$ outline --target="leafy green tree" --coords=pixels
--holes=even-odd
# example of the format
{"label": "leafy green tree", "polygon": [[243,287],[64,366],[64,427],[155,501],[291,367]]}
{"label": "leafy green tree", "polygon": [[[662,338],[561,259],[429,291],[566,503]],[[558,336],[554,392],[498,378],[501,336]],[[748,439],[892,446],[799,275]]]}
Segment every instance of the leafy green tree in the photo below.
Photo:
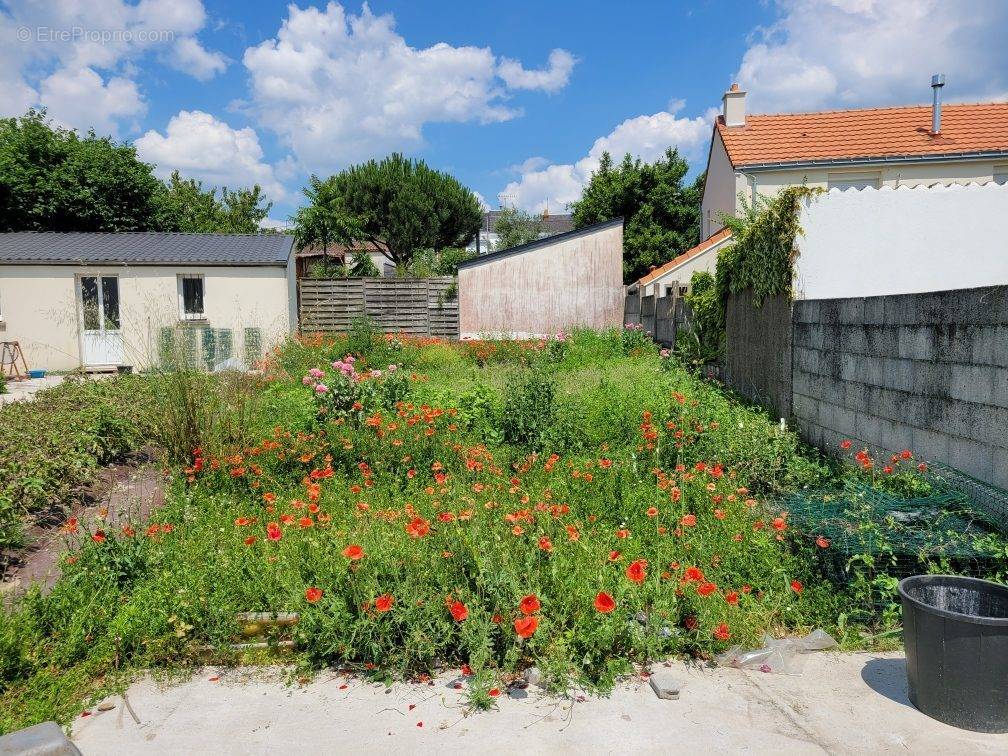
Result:
{"label": "leafy green tree", "polygon": [[494,249],[502,250],[522,245],[538,239],[543,235],[544,229],[541,216],[528,213],[520,209],[506,207],[499,212],[494,229],[499,238]]}
{"label": "leafy green tree", "polygon": [[627,154],[617,167],[608,152],[603,154],[599,166],[572,209],[574,227],[579,228],[622,216],[625,222],[624,243],[624,282],[630,283],[639,279],[653,266],[660,266],[700,241],[700,206],[704,177],[702,173],[692,184],[684,184],[684,178],[689,169],[688,162],[670,147],[662,158],[653,163],[645,163]]}
{"label": "leafy green tree", "polygon": [[176,170],[157,197],[157,226],[160,230],[196,233],[259,233],[261,222],[267,215],[273,204],[266,201],[258,184],[251,189],[238,189],[233,191],[223,186],[219,199],[215,187],[204,191],[202,182],[191,179],[183,179]]}
{"label": "leafy green tree", "polygon": [[370,255],[366,252],[360,252],[353,255],[353,259],[349,269],[349,274],[354,277],[377,277],[381,275],[380,271]]}
{"label": "leafy green tree", "polygon": [[[406,270],[418,250],[463,246],[477,234],[482,214],[477,197],[450,175],[430,168],[424,162],[408,159],[399,154],[392,154],[379,162],[374,160],[350,167],[322,182],[313,176],[311,190],[316,195],[336,198],[333,203],[358,227],[353,236],[356,240],[370,242],[380,249],[402,270]],[[311,207],[318,203],[306,190]]]}
{"label": "leafy green tree", "polygon": [[312,174],[307,185],[302,191],[309,203],[298,209],[292,219],[295,243],[299,250],[311,247],[320,247],[323,253],[322,268],[330,268],[330,252],[332,245],[349,246],[363,234],[363,229],[355,217],[347,210],[337,189],[331,180],[323,180]]}
{"label": "leafy green tree", "polygon": [[98,138],[92,130],[83,137],[74,132],[51,124],[43,110],[30,110],[23,117],[0,119],[0,231],[120,231],[149,230],[156,225],[157,197],[163,184],[153,175],[153,166],[138,160],[134,147],[115,142],[109,137]]}

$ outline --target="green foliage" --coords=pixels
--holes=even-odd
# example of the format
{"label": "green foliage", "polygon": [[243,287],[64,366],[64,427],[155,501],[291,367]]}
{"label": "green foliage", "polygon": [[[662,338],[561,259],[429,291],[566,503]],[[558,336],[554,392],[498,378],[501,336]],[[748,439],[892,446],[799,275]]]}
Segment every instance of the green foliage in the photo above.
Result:
{"label": "green foliage", "polygon": [[163,185],[153,174],[153,166],[138,160],[134,147],[96,136],[93,131],[82,137],[75,132],[51,124],[43,111],[29,110],[24,117],[0,119],[0,231],[119,231],[156,230],[157,200]]}
{"label": "green foliage", "polygon": [[268,214],[272,206],[271,202],[266,201],[258,184],[249,189],[230,190],[226,187],[221,187],[219,198],[216,187],[204,190],[202,182],[191,179],[183,179],[178,171],[174,171],[166,185],[158,193],[156,199],[157,208],[155,225],[159,230],[192,233],[214,233],[255,234],[260,232],[260,223]]}
{"label": "green foliage", "polygon": [[44,111],[29,110],[23,117],[0,119],[0,231],[164,231],[234,233],[257,233],[270,208],[257,184],[251,189],[211,189],[205,190],[199,181],[183,179],[176,170],[166,184],[155,178],[153,165],[139,161],[134,147],[89,132],[85,135],[51,124]]}
{"label": "green foliage", "polygon": [[20,541],[23,520],[65,507],[80,487],[90,482],[98,468],[141,446],[149,435],[154,396],[145,380],[135,376],[123,376],[109,381],[68,379],[58,386],[40,392],[34,401],[7,404],[0,408],[0,549]]}
{"label": "green foliage", "polygon": [[677,334],[675,349],[677,356],[688,366],[696,368],[717,360],[724,348],[725,330],[725,318],[724,305],[718,297],[714,275],[706,271],[697,271],[692,274],[690,289],[685,298],[693,314],[693,331],[682,331]]}
{"label": "green foliage", "polygon": [[670,147],[662,158],[649,165],[627,154],[619,165],[615,167],[609,152],[603,153],[599,166],[584,189],[581,197],[572,207],[574,228],[578,228],[620,217],[624,217],[624,283],[631,283],[647,273],[651,266],[660,266],[680,251],[690,248],[699,242],[700,206],[704,177],[701,173],[692,184],[684,185],[684,178],[689,169],[688,162]]}
{"label": "green foliage", "polygon": [[740,194],[741,213],[739,217],[723,216],[722,220],[732,233],[732,242],[719,252],[717,265],[716,288],[719,301],[726,302],[729,294],[751,289],[757,307],[767,298],[779,295],[792,296],[793,264],[796,254],[795,239],[801,231],[799,223],[800,202],[822,191],[803,186],[787,187],[773,197],[758,196],[752,205]]}
{"label": "green foliage", "polygon": [[495,223],[495,231],[499,238],[493,250],[502,250],[522,245],[537,240],[543,235],[544,227],[541,216],[532,214],[520,209],[512,207],[505,207],[500,212]]}
{"label": "green foliage", "polygon": [[531,369],[520,372],[507,387],[503,400],[501,428],[503,438],[505,442],[535,450],[544,450],[554,424],[555,409],[554,405],[555,387],[549,376],[542,369]]}
{"label": "green foliage", "polygon": [[[332,181],[324,181],[312,174],[307,186],[301,189],[308,203],[298,209],[292,219],[295,244],[299,250],[316,247],[322,250],[325,269],[329,268],[330,262],[335,265],[335,260],[330,261],[329,254],[333,245],[340,245],[345,248],[353,245],[354,241],[360,238],[362,229],[357,219],[347,207],[338,189]],[[324,275],[315,277],[327,278],[340,276]]]}
{"label": "green foliage", "polygon": [[312,206],[316,204],[315,195],[329,199],[353,228],[352,239],[371,243],[383,251],[399,268],[406,269],[418,250],[464,246],[477,232],[482,214],[479,203],[474,194],[450,175],[430,168],[422,161],[408,159],[399,154],[392,154],[379,162],[374,160],[351,167],[323,181],[313,177],[307,194]]}
{"label": "green foliage", "polygon": [[355,277],[380,277],[381,273],[370,255],[366,253],[358,253],[353,255],[352,263],[349,269],[350,276]]}

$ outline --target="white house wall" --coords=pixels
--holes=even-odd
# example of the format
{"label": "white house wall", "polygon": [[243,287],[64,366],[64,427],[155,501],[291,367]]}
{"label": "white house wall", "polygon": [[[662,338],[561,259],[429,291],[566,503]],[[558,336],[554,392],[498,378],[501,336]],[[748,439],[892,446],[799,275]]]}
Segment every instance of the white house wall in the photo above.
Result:
{"label": "white house wall", "polygon": [[1008,284],[1008,186],[991,183],[927,188],[834,190],[804,203],[799,220],[804,233],[797,238],[799,253],[796,263],[795,293],[797,299],[820,299],[928,292]]}
{"label": "white house wall", "polygon": [[736,174],[730,162],[720,135],[715,130],[712,141],[701,208],[702,228],[701,238],[706,239],[723,227],[720,218],[722,214],[734,215],[736,205],[736,196],[738,189],[736,185]]}
{"label": "white house wall", "polygon": [[204,275],[205,321],[195,326],[233,330],[235,355],[242,356],[244,328],[260,328],[263,350],[276,343],[296,328],[296,294],[289,266],[257,267],[142,266],[4,265],[0,267],[0,340],[19,340],[31,368],[71,370],[81,366],[78,307],[75,283],[78,275],[115,275],[119,277],[120,315],[126,362],[140,368],[156,362],[161,328],[180,324],[177,279],[179,273]]}

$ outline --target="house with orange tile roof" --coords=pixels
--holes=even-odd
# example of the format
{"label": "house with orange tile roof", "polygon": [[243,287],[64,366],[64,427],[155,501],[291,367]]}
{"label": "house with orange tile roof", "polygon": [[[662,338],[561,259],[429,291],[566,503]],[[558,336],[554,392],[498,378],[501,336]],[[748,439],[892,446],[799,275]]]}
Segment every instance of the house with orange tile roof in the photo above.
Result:
{"label": "house with orange tile roof", "polygon": [[841,110],[806,113],[747,115],[746,94],[735,83],[723,96],[723,109],[713,128],[701,208],[701,243],[638,280],[641,295],[665,296],[675,287],[686,288],[694,270],[715,270],[717,251],[731,240],[721,220],[723,215],[738,215],[741,196],[751,203],[757,195],[772,196],[787,186],[800,185],[842,190],[867,188],[927,186],[995,182],[1008,184],[1008,103],[941,104],[944,75],[932,77],[932,105]]}

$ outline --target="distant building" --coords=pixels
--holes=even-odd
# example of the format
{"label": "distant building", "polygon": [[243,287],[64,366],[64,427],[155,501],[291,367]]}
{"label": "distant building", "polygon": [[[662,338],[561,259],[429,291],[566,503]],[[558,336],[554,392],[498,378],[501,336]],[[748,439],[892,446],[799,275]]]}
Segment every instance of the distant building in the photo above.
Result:
{"label": "distant building", "polygon": [[[497,231],[497,223],[502,213],[502,210],[492,210],[484,213],[482,224],[478,235],[466,248],[481,254],[496,250],[499,238]],[[540,235],[541,239],[573,230],[572,216],[568,214],[553,215],[547,212],[542,215],[541,222],[543,231]]]}

